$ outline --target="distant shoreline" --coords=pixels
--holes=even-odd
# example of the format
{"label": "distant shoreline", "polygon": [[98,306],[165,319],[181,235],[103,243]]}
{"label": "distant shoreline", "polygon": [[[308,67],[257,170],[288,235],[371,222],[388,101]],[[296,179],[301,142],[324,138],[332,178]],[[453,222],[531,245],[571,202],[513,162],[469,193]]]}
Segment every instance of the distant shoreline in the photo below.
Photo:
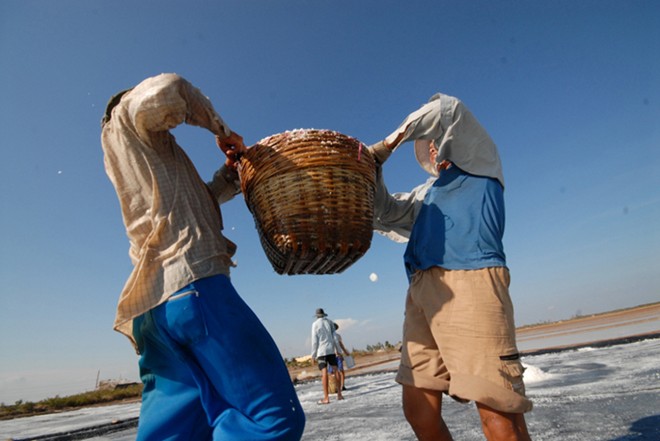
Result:
{"label": "distant shoreline", "polygon": [[[656,321],[660,314],[660,302],[571,318],[559,321],[526,325],[517,328],[517,339],[543,339],[543,336],[571,335],[585,329],[605,329],[619,326],[621,322],[642,322],[650,318]],[[529,356],[573,350],[588,347],[603,347],[656,338],[660,338],[660,328],[654,331],[617,337],[595,338],[576,343],[549,346],[520,351],[522,356]],[[388,351],[362,355],[355,357],[356,367],[346,371],[346,376],[354,376],[394,370],[398,367],[381,368],[377,366],[385,366],[400,359],[400,353],[396,351]],[[294,382],[305,382],[317,380],[320,375],[316,366],[304,368],[290,368],[289,373]]]}
{"label": "distant shoreline", "polygon": [[637,314],[641,312],[647,312],[656,310],[660,316],[660,302],[646,304],[598,313],[587,315],[581,315],[566,319],[549,322],[544,322],[519,326],[517,330],[518,335],[523,334],[532,330],[538,330],[544,328],[554,328],[560,326],[568,327],[579,322],[585,322],[617,316],[633,314]]}
{"label": "distant shoreline", "polygon": [[575,350],[588,347],[593,348],[607,347],[620,344],[626,344],[651,339],[660,338],[660,331],[633,335],[627,337],[613,338],[598,340],[577,344],[556,346],[543,349],[539,349],[526,351],[521,351],[521,356],[531,356],[562,352],[570,350]]}
{"label": "distant shoreline", "polygon": [[[656,321],[660,315],[660,302],[643,305],[552,322],[521,326],[517,330],[518,339],[542,339],[547,336],[569,336],[585,329],[594,330],[615,328],[622,323],[633,322]],[[623,336],[598,339],[594,338],[578,343],[563,345],[546,346],[535,349],[521,350],[521,356],[531,356],[573,350],[588,347],[603,347],[656,338],[660,338],[660,329],[648,332]],[[365,354],[355,355],[356,367],[345,372],[347,376],[358,376],[396,370],[398,366],[392,365],[400,359],[400,353],[396,350],[390,350]],[[318,380],[320,373],[316,365],[304,367],[289,368],[289,375],[294,383],[302,383]],[[139,401],[139,398],[111,401],[96,404],[93,406],[102,406]],[[51,413],[53,412],[36,412],[31,415]],[[15,416],[19,418],[32,415]],[[64,411],[75,409],[71,408]]]}

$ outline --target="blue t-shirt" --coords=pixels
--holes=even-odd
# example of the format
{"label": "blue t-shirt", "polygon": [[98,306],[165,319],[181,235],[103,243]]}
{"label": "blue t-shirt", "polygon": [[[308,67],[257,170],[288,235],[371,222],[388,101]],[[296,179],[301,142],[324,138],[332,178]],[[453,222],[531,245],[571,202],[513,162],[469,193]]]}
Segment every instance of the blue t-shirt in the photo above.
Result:
{"label": "blue t-shirt", "polygon": [[503,188],[497,179],[472,175],[454,165],[441,172],[440,176],[428,190],[419,214],[415,221],[404,257],[406,269],[409,279],[416,270],[423,270],[436,266],[451,270],[467,270],[498,266],[506,266],[506,260],[502,242],[505,220]]}

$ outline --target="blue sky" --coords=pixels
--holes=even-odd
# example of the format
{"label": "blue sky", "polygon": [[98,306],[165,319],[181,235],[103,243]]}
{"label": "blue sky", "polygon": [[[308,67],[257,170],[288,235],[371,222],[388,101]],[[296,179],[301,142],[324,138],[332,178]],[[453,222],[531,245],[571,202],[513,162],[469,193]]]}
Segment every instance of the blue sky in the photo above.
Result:
{"label": "blue sky", "polygon": [[[660,301],[660,42],[660,3],[654,1],[454,2],[434,0],[288,1],[65,1],[5,0],[0,3],[0,189],[2,245],[0,255],[0,403],[93,389],[97,377],[137,379],[137,359],[127,339],[111,330],[117,299],[131,268],[117,198],[103,168],[99,122],[109,96],[161,72],[177,72],[202,89],[228,123],[250,145],[271,134],[297,128],[332,129],[372,144],[385,136],[438,90],[462,99],[491,134],[500,149],[506,182],[507,222],[505,240],[517,324],[522,325]],[[262,251],[250,212],[240,196],[223,207],[227,236],[239,245],[232,283],[269,329],[285,357],[307,355],[314,310],[322,306],[339,324],[347,347],[363,348],[368,344],[399,341],[407,283],[402,263],[403,247],[375,234],[369,253],[342,274],[330,276],[277,276]],[[174,132],[207,180],[223,159],[210,133],[198,128],[180,127]],[[385,165],[385,177],[391,191],[407,191],[426,178],[407,143]]]}

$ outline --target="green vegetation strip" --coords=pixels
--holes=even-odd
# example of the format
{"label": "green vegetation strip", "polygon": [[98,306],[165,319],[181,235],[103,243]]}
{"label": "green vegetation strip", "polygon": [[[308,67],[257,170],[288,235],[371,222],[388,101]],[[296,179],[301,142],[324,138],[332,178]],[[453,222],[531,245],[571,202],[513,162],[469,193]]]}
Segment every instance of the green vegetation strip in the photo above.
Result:
{"label": "green vegetation strip", "polygon": [[64,397],[55,396],[35,403],[19,401],[12,405],[0,404],[0,420],[12,419],[17,417],[30,416],[86,407],[129,399],[139,399],[141,396],[142,388],[142,384],[135,384],[127,387],[113,390],[97,390]]}

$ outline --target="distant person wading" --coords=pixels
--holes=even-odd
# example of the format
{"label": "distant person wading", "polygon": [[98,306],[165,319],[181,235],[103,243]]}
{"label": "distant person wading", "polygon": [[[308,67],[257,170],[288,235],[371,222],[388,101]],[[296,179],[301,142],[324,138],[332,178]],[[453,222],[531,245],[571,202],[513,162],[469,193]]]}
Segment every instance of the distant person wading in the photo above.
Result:
{"label": "distant person wading", "polygon": [[[329,389],[328,366],[332,366],[337,385],[340,381],[338,370],[338,363],[337,356],[341,351],[335,338],[335,330],[334,323],[327,319],[327,315],[322,308],[318,308],[315,313],[316,319],[313,323],[311,335],[312,347],[311,355],[313,363],[318,361],[318,366],[322,373],[323,399],[318,402],[318,404],[330,404]],[[343,400],[342,390],[337,390],[337,400]]]}

